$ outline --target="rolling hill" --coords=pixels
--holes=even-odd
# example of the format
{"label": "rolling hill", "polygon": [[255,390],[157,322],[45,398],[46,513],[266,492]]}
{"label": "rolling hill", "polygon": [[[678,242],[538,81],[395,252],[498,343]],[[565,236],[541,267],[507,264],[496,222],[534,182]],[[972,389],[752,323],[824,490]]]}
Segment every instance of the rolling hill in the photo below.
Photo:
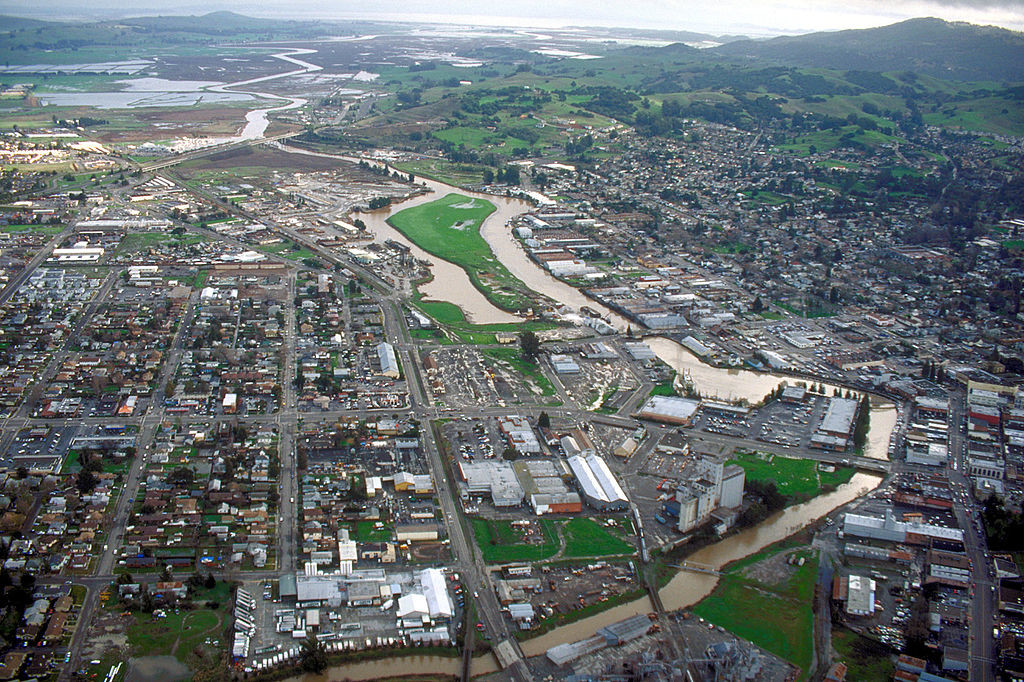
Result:
{"label": "rolling hill", "polygon": [[1024,34],[996,27],[948,22],[933,18],[919,18],[878,28],[815,33],[781,37],[763,41],[745,40],[728,43],[708,51],[721,56],[803,67],[869,71],[910,71],[942,78],[967,81],[989,80],[1015,82],[1024,82]]}

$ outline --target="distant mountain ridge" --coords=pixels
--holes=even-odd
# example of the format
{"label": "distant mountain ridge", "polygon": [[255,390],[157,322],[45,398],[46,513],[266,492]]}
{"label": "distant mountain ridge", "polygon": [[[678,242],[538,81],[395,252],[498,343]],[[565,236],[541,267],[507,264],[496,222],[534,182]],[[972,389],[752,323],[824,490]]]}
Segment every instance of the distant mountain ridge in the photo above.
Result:
{"label": "distant mountain ridge", "polygon": [[1024,82],[1024,34],[997,27],[949,22],[934,18],[919,18],[877,28],[814,33],[796,36],[785,36],[763,41],[740,40],[712,48],[709,52],[726,57],[766,61],[793,66],[866,71],[910,71],[942,78],[969,81],[986,80]]}

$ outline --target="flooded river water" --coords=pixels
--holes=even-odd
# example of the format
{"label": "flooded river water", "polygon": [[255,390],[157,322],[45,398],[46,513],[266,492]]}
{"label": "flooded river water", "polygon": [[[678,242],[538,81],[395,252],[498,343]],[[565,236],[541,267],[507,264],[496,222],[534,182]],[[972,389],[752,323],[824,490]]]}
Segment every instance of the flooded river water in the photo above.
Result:
{"label": "flooded river water", "polygon": [[[409,655],[348,664],[331,668],[323,675],[308,674],[286,678],[285,682],[340,682],[346,680],[370,680],[382,678],[428,674],[440,674],[458,677],[461,673],[461,658],[452,657]],[[497,662],[492,654],[473,658],[471,666],[471,674],[475,676],[495,672],[498,668]]]}
{"label": "flooded river water", "polygon": [[[491,305],[471,284],[461,268],[419,250],[386,222],[392,213],[442,197],[450,191],[493,202],[497,209],[484,223],[481,233],[504,265],[532,289],[560,303],[577,309],[585,305],[603,314],[617,326],[625,328],[625,320],[583,296],[573,288],[552,277],[529,259],[511,234],[506,222],[532,208],[521,200],[469,192],[435,181],[423,180],[429,192],[363,217],[373,234],[409,245],[415,255],[431,264],[435,280],[421,289],[429,298],[456,303],[474,323],[518,320]],[[793,534],[841,506],[866,494],[881,484],[882,476],[858,472],[849,482],[829,493],[779,512],[756,526],[699,550],[688,560],[717,569],[758,551]],[[798,377],[710,367],[673,340],[658,337],[646,339],[657,356],[691,381],[702,395],[734,400],[758,401],[782,382],[807,381]],[[360,663],[333,669],[327,677],[293,678],[311,682],[323,680],[359,679],[426,672],[458,674],[458,661],[439,657],[418,657]],[[541,655],[551,646],[592,636],[598,628],[652,608],[646,596],[557,629],[521,644],[527,656]],[[713,575],[679,571],[659,593],[667,610],[690,607],[711,593],[719,579]],[[870,428],[865,455],[887,460],[889,440],[897,417],[893,403],[872,397]],[[493,658],[487,657],[474,664],[473,673],[478,675],[493,669]]]}
{"label": "flooded river water", "polygon": [[[403,210],[439,199],[451,193],[488,201],[497,209],[483,221],[480,233],[502,264],[529,288],[556,303],[577,311],[585,306],[597,312],[618,329],[625,330],[627,321],[609,309],[588,298],[573,287],[555,278],[530,259],[513,234],[509,224],[513,219],[534,209],[531,204],[521,199],[470,191],[431,179],[417,178],[417,184],[426,188],[426,192],[374,212],[361,214],[361,218],[373,234],[380,239],[391,239],[408,246],[415,257],[430,264],[433,281],[418,287],[426,299],[450,302],[458,306],[472,323],[483,324],[522,321],[522,318],[502,310],[490,303],[471,283],[465,272],[459,267],[424,251],[412,243],[387,222],[388,218]],[[289,147],[282,147],[291,152],[330,156]],[[356,162],[366,159],[351,157],[337,157]],[[373,164],[393,169],[377,161],[365,160]]]}

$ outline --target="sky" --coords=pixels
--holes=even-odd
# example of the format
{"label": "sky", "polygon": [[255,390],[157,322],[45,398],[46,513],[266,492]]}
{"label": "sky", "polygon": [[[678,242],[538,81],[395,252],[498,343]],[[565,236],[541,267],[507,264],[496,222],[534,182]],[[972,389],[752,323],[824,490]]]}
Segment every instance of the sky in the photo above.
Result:
{"label": "sky", "polygon": [[760,36],[879,26],[915,17],[932,16],[949,20],[1001,26],[1024,31],[1024,0],[715,0],[632,0],[628,2],[601,0],[507,0],[497,3],[492,0],[400,0],[396,2],[369,2],[362,0],[103,0],[0,0],[0,12],[40,18],[58,18],[62,13],[72,18],[105,18],[146,14],[199,14],[218,9],[228,9],[252,16],[318,19],[376,19],[551,28],[565,26],[604,26],[688,30],[720,35],[737,34]]}

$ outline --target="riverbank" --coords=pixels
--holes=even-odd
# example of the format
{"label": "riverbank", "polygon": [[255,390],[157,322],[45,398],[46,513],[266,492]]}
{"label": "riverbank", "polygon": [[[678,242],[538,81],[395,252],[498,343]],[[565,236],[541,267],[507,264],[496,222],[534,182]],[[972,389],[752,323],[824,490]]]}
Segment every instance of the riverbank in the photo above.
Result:
{"label": "riverbank", "polygon": [[531,291],[508,271],[492,251],[480,233],[483,222],[498,209],[492,202],[450,192],[442,198],[393,213],[386,222],[426,252],[462,268],[473,285],[495,306],[508,312],[518,313],[536,305]]}

